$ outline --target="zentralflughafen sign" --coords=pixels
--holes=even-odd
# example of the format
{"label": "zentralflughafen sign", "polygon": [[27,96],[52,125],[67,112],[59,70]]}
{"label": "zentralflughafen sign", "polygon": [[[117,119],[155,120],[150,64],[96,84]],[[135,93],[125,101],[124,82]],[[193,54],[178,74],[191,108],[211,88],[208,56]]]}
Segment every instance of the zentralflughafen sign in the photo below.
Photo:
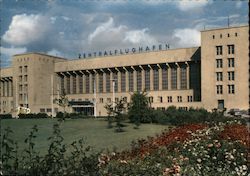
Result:
{"label": "zentralflughafen sign", "polygon": [[92,52],[86,53],[79,53],[78,57],[79,59],[84,58],[98,57],[109,56],[114,56],[118,55],[129,54],[145,52],[155,51],[168,50],[170,48],[169,45],[170,44],[160,44],[158,45],[152,45],[151,47],[147,46],[146,47],[142,47],[134,48],[136,47],[131,48],[121,49],[116,49],[112,51],[113,50],[105,51]]}

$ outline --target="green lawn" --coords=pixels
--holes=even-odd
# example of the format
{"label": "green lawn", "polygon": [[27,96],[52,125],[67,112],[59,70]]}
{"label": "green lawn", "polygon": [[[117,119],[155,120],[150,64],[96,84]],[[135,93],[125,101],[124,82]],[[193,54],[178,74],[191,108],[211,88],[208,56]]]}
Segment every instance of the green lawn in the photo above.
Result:
{"label": "green lawn", "polygon": [[[134,125],[126,122],[125,132],[119,133],[114,133],[114,128],[108,129],[107,126],[107,122],[103,119],[68,119],[62,123],[62,135],[65,140],[65,144],[68,145],[72,143],[72,142],[81,138],[85,138],[86,144],[92,146],[97,151],[105,149],[110,149],[111,151],[114,147],[118,149],[126,149],[130,147],[131,141],[140,138],[144,138],[148,136],[153,136],[158,133],[161,133],[161,131],[169,127],[163,125],[149,124],[145,124],[141,125],[139,129],[134,129]],[[52,135],[52,130],[53,124],[57,122],[57,119],[11,119],[7,120],[1,120],[2,130],[10,126],[13,132],[12,137],[15,141],[17,141],[20,149],[23,149],[25,146],[24,140],[28,135],[35,123],[38,127],[37,137],[35,141],[36,146],[34,147],[42,153],[45,153],[48,148],[48,142],[47,138]]]}

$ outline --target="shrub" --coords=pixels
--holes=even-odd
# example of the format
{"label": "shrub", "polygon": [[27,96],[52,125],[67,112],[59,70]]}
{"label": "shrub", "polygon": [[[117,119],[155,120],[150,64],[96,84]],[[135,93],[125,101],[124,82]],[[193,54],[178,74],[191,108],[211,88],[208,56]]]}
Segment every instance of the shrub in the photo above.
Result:
{"label": "shrub", "polygon": [[12,119],[12,115],[10,114],[0,114],[0,119]]}
{"label": "shrub", "polygon": [[29,113],[31,114],[20,114],[18,115],[20,119],[36,119],[45,118],[49,118],[49,116],[45,113],[41,113],[35,114]]}

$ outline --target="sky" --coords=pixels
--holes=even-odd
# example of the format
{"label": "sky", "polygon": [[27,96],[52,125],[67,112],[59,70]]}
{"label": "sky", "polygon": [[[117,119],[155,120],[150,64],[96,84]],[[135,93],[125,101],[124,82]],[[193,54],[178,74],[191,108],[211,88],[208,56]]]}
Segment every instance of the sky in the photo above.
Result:
{"label": "sky", "polygon": [[227,27],[229,18],[230,26],[248,25],[248,1],[226,0],[210,0],[136,0],[63,0],[0,0],[1,9],[0,13],[0,28],[1,44],[0,48],[1,56],[1,67],[7,67],[11,65],[11,59],[13,55],[29,52],[39,52],[71,59],[77,59],[80,53],[89,53],[97,51],[106,51],[144,46],[149,46],[163,44],[169,44],[170,49],[200,46],[200,30],[223,27]]}

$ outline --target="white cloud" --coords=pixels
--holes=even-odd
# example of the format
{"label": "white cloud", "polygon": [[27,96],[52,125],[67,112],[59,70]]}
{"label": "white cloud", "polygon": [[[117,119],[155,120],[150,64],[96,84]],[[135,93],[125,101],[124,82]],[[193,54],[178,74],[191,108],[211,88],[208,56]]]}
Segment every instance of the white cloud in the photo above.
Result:
{"label": "white cloud", "polygon": [[200,44],[200,32],[198,30],[186,28],[184,29],[178,29],[174,30],[174,32],[173,36],[176,40],[177,38],[177,47],[191,47],[200,46],[201,42]]}
{"label": "white cloud", "polygon": [[242,4],[242,2],[241,1],[237,1],[236,4],[236,8],[239,9],[241,8]]}
{"label": "white cloud", "polygon": [[27,52],[27,49],[24,47],[19,47],[17,48],[12,46],[11,48],[0,47],[0,49],[1,53],[9,57],[11,57],[16,54],[21,54]]}
{"label": "white cloud", "polygon": [[177,7],[181,10],[184,11],[188,11],[198,9],[200,9],[204,7],[210,3],[212,3],[212,1],[204,0],[197,0],[199,1],[195,0],[191,1],[189,0],[183,0],[176,2]]}
{"label": "white cloud", "polygon": [[20,14],[22,15],[17,15],[13,16],[11,23],[8,30],[7,30],[3,36],[3,40],[10,44],[15,45],[24,45],[40,40],[45,34],[49,27],[49,22],[47,18],[41,15],[36,15],[32,14],[30,15],[24,14]]}
{"label": "white cloud", "polygon": [[133,44],[137,44],[141,43],[148,44],[155,44],[156,42],[155,38],[151,36],[146,32],[149,31],[148,28],[144,28],[146,29],[138,30],[134,30],[127,32],[126,32],[124,40],[125,42],[127,41]]}
{"label": "white cloud", "polygon": [[102,23],[98,26],[96,28],[93,32],[89,34],[88,39],[89,49],[92,46],[98,49],[111,49],[115,47],[125,47],[133,45],[133,44],[140,45],[154,44],[157,43],[156,39],[148,33],[149,29],[147,28],[136,30],[130,30],[127,26],[123,25],[115,26],[113,18],[110,18],[107,22],[103,23]]}

